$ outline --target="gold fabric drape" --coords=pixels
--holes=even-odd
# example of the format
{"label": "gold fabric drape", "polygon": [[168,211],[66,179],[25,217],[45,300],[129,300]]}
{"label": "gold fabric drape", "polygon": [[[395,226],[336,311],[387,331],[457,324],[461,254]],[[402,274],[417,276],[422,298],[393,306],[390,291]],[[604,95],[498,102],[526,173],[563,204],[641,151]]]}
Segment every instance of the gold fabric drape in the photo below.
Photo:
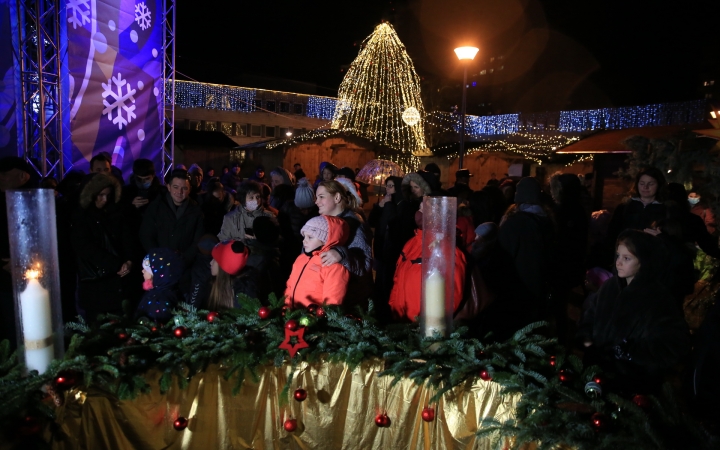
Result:
{"label": "gold fabric drape", "polygon": [[[254,382],[248,373],[240,392],[234,397],[231,392],[234,382],[223,379],[224,369],[215,365],[193,378],[185,390],[174,386],[165,394],[160,394],[158,384],[161,373],[152,370],[148,375],[153,391],[130,401],[120,401],[104,392],[96,390],[67,392],[65,405],[57,409],[58,430],[53,436],[52,447],[57,450],[84,449],[314,449],[489,449],[491,444],[486,440],[477,440],[474,435],[481,420],[488,417],[504,420],[512,417],[519,395],[499,396],[499,384],[480,380],[457,387],[443,397],[435,407],[435,421],[427,423],[421,420],[421,412],[435,392],[405,378],[391,388],[391,377],[377,377],[383,366],[383,360],[370,360],[352,370],[345,364],[318,363],[312,364],[302,363],[295,371],[286,404],[281,407],[279,397],[292,369],[287,365],[280,368],[270,366],[259,368],[260,381]],[[389,429],[375,426],[375,415],[385,410],[392,421]],[[297,419],[298,427],[294,433],[285,432],[282,424],[289,415]],[[179,415],[190,420],[185,431],[175,431],[172,423]],[[291,395],[298,386],[308,392],[307,399],[301,403],[294,400]]]}

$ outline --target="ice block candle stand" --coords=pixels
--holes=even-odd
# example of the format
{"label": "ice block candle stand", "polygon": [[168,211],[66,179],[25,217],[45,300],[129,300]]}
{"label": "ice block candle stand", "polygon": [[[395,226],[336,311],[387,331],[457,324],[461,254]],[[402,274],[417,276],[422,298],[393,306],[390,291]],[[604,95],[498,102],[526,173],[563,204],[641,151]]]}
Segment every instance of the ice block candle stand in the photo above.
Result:
{"label": "ice block candle stand", "polygon": [[53,359],[61,358],[63,353],[63,327],[61,311],[55,212],[55,198],[53,189],[36,189],[34,190],[12,190],[6,192],[12,276],[15,296],[15,306],[18,354],[27,371],[35,370],[41,373],[46,371]]}
{"label": "ice block candle stand", "polygon": [[432,197],[426,196],[423,200],[422,282],[421,293],[421,331],[424,336],[431,336],[437,333],[443,336],[448,336],[452,329],[452,319],[454,307],[454,278],[457,199],[453,197]]}

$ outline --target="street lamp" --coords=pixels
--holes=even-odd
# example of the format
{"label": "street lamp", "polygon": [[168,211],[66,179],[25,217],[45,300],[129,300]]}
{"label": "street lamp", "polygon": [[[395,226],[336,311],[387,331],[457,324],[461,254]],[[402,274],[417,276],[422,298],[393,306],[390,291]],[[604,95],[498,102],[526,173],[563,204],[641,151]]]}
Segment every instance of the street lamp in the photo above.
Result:
{"label": "street lamp", "polygon": [[[463,168],[464,147],[465,129],[466,100],[467,78],[467,67],[468,63],[464,63],[463,93],[462,98],[461,121],[460,150],[459,151],[459,163],[458,170]],[[475,47],[466,46],[455,48],[454,50],[459,60],[473,60],[479,50],[479,49]]]}

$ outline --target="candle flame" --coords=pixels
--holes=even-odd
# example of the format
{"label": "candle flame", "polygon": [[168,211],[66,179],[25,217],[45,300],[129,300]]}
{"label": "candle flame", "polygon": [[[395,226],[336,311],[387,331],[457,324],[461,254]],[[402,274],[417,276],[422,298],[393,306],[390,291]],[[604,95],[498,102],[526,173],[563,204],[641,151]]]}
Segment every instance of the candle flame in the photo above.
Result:
{"label": "candle flame", "polygon": [[40,271],[31,269],[26,272],[26,278],[29,280],[37,280],[39,276],[39,272]]}

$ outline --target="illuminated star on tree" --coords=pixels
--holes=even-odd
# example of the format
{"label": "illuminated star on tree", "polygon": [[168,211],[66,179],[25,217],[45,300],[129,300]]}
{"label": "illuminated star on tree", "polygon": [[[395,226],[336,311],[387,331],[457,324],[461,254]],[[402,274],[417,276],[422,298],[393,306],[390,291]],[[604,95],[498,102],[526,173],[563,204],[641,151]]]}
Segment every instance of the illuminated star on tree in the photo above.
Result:
{"label": "illuminated star on tree", "polygon": [[382,23],[376,27],[373,33],[363,42],[359,54],[350,67],[340,86],[337,104],[333,118],[332,128],[372,139],[401,152],[418,156],[428,154],[425,141],[423,124],[424,110],[420,95],[420,79],[415,71],[413,63],[390,23]]}

